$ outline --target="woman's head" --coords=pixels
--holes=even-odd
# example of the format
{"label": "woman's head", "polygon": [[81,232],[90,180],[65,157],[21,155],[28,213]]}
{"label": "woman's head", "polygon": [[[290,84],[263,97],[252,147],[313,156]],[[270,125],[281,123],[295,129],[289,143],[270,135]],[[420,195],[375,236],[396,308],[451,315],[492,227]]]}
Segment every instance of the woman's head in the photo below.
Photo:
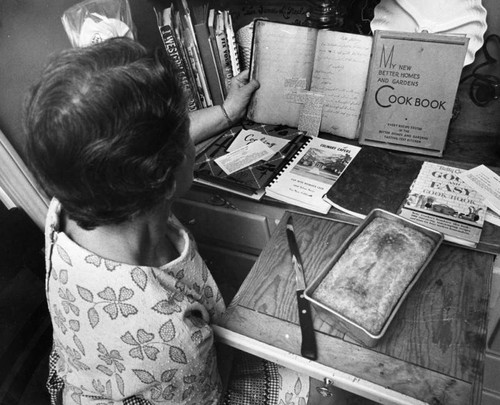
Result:
{"label": "woman's head", "polygon": [[189,138],[189,121],[184,94],[179,84],[173,63],[162,53],[149,54],[141,45],[131,40],[118,37],[90,47],[66,50],[51,60],[43,72],[40,80],[31,90],[26,101],[25,118],[28,164],[48,194],[59,199],[71,218],[84,228],[90,229],[96,226],[120,223],[155,206],[166,198],[175,187],[175,172],[181,166],[191,145]]}

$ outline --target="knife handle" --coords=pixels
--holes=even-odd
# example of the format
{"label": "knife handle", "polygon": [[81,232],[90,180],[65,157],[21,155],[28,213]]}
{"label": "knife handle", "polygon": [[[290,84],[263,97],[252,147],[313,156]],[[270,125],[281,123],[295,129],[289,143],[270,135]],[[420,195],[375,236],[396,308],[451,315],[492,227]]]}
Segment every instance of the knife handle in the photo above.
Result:
{"label": "knife handle", "polygon": [[317,355],[315,335],[312,320],[310,305],[309,301],[305,298],[304,294],[304,290],[296,290],[299,313],[299,322],[302,336],[301,351],[302,356],[309,359],[314,360],[317,358]]}

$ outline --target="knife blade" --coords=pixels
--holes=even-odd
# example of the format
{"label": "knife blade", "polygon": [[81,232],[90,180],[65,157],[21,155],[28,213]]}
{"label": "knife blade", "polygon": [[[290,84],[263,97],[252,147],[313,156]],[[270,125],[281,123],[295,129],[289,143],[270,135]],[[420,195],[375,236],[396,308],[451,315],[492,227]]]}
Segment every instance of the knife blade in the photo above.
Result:
{"label": "knife blade", "polygon": [[292,264],[295,270],[296,282],[297,283],[296,292],[299,315],[299,323],[302,337],[301,348],[301,353],[303,357],[313,360],[317,358],[316,342],[315,337],[309,301],[304,297],[305,283],[303,265],[294,232],[292,216],[289,216],[287,223],[286,230],[289,247],[292,255]]}

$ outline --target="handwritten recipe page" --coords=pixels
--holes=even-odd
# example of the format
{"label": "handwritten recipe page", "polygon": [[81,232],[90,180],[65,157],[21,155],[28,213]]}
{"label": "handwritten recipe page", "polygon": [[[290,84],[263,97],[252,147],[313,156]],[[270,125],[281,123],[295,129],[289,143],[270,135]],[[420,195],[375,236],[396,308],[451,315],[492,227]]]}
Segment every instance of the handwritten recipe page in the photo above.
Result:
{"label": "handwritten recipe page", "polygon": [[333,133],[351,138],[356,131],[364,97],[372,44],[372,38],[367,36],[347,34],[340,32],[321,30],[318,35],[311,87],[312,91],[322,92],[325,96],[323,117],[320,130]]}

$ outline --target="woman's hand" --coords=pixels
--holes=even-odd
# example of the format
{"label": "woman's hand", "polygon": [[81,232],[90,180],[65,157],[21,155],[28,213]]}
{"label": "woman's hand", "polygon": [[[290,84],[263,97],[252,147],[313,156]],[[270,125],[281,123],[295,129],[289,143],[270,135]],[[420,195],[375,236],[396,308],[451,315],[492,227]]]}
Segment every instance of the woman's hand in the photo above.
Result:
{"label": "woman's hand", "polygon": [[233,78],[226,99],[223,104],[197,110],[190,113],[190,134],[194,143],[196,144],[227,129],[236,124],[246,116],[246,110],[252,95],[259,86],[259,83],[255,80],[249,80],[249,71],[245,70]]}
{"label": "woman's hand", "polygon": [[245,70],[232,78],[230,88],[223,104],[223,106],[230,120],[235,124],[245,117],[247,107],[254,92],[258,89],[260,85],[256,79],[249,79],[249,70]]}

